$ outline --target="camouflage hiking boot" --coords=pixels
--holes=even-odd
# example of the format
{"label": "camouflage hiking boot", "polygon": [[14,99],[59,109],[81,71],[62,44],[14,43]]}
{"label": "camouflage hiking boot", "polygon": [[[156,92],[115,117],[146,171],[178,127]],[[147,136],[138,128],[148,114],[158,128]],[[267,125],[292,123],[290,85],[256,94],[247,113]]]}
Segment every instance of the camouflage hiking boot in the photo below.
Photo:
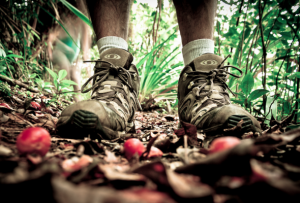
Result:
{"label": "camouflage hiking boot", "polygon": [[[61,137],[82,139],[90,135],[92,139],[113,139],[118,138],[123,134],[133,129],[134,131],[134,115],[137,108],[141,108],[137,96],[140,84],[138,72],[136,66],[131,63],[133,59],[132,55],[128,52],[121,49],[113,48],[103,52],[100,56],[100,59],[96,63],[94,70],[94,74],[82,87],[82,92],[85,93],[92,90],[91,100],[81,101],[67,107],[62,113],[58,121],[57,126],[58,133]],[[86,85],[93,79],[93,86],[90,88],[85,90]]]}
{"label": "camouflage hiking boot", "polygon": [[[242,134],[249,131],[260,132],[260,124],[252,115],[242,108],[236,105],[231,104],[227,90],[231,91],[226,83],[227,75],[228,74],[238,78],[242,76],[242,71],[236,67],[232,66],[224,66],[223,64],[225,60],[218,56],[213,54],[205,54],[198,57],[183,69],[180,75],[179,84],[178,82],[179,116],[181,121],[190,123],[196,126],[199,132],[204,133],[209,137],[211,135],[223,134],[223,130],[236,126],[239,121],[243,119],[243,123],[241,127]],[[239,71],[241,75],[237,75],[227,72],[224,68],[231,67]]]}

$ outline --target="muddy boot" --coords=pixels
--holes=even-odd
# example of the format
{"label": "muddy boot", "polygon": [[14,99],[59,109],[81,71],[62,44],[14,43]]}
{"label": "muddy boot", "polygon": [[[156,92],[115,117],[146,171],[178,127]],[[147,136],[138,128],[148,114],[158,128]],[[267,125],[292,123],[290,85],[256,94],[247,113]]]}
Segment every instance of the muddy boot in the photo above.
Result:
{"label": "muddy boot", "polygon": [[[62,113],[57,124],[57,129],[58,133],[61,137],[82,139],[90,135],[91,139],[113,139],[118,138],[127,132],[133,129],[134,131],[134,115],[137,108],[141,108],[137,97],[140,83],[138,72],[135,65],[131,64],[133,58],[130,53],[121,49],[113,48],[105,51],[100,55],[100,59],[97,61],[94,70],[94,74],[82,87],[82,92],[85,93],[92,90],[92,95],[90,100],[82,101],[68,106]],[[88,84],[90,80],[93,80],[93,86],[90,88],[85,90],[86,85]]]}
{"label": "muddy boot", "polygon": [[[231,104],[228,92],[227,90],[231,91],[226,84],[227,74],[229,74],[235,77],[242,77],[242,71],[236,67],[232,66],[224,66],[223,64],[225,60],[218,56],[213,54],[204,54],[197,58],[185,67],[181,72],[178,87],[179,108],[178,108],[180,120],[195,125],[200,133],[205,133],[207,137],[206,141],[218,136],[222,136],[225,134],[224,129],[229,129],[237,126],[238,122],[242,120],[242,124],[239,129],[239,134],[241,135],[247,132],[261,132],[260,124],[252,115],[242,108],[236,105]],[[231,74],[224,69],[228,67],[232,67],[239,71],[240,75]]]}

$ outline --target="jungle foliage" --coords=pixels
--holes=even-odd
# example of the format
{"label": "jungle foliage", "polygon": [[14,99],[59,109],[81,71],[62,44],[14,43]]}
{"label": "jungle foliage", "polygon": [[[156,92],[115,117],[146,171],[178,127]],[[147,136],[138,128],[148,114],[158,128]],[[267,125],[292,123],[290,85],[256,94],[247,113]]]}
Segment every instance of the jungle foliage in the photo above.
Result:
{"label": "jungle foliage", "polygon": [[[291,114],[294,110],[299,108],[300,53],[299,48],[300,30],[300,14],[299,1],[295,0],[286,1],[282,0],[235,0],[219,0],[215,28],[215,53],[224,57],[231,55],[227,62],[232,65],[240,67],[245,74],[240,80],[229,76],[228,85],[236,95],[231,97],[233,102],[241,105],[255,115],[260,117],[268,124],[272,114],[275,119],[280,120]],[[65,91],[72,90],[73,83],[69,81],[62,82],[66,72],[54,73],[47,51],[47,34],[51,25],[63,26],[60,16],[65,12],[72,12],[90,25],[89,19],[65,0],[41,0],[37,1],[17,0],[6,0],[0,2],[0,88],[7,90],[4,77],[16,79],[32,85],[43,91],[47,91],[59,95]],[[171,0],[157,0],[157,6],[152,7],[140,1],[134,0],[132,5],[129,34],[130,51],[135,57],[134,61],[139,71],[141,80],[139,101],[146,103],[155,99],[164,101],[169,99],[176,107],[177,85],[180,71],[183,67],[181,51],[180,35],[176,18],[176,12]],[[91,60],[98,58],[96,45],[92,48]],[[295,123],[299,120],[299,116],[296,112]],[[64,96],[70,96],[70,93],[65,93]]]}

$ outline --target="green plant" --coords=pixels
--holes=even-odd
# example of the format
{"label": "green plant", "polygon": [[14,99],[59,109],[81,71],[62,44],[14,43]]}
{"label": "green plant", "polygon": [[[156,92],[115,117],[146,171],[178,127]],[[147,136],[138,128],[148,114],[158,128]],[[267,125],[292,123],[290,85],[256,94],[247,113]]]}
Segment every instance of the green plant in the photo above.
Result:
{"label": "green plant", "polygon": [[0,92],[4,94],[6,96],[11,96],[11,91],[10,86],[5,82],[1,82],[0,80]]}
{"label": "green plant", "polygon": [[[238,92],[237,97],[231,100],[245,107],[250,111],[265,118],[268,124],[272,114],[274,118],[279,120],[289,115],[294,109],[298,109],[299,89],[299,74],[296,73],[300,71],[299,61],[300,59],[299,50],[300,28],[300,14],[299,1],[294,1],[270,0],[264,1],[260,0],[242,1],[234,3],[225,0],[219,1],[219,9],[216,26],[216,43],[215,52],[225,56],[229,54],[234,56],[228,60],[230,64],[241,67],[246,75],[244,78],[236,79],[229,76],[229,87]],[[225,7],[229,8],[233,11],[228,15],[228,11]],[[295,122],[299,121],[298,116],[295,116]],[[269,92],[267,97],[266,92]]]}
{"label": "green plant", "polygon": [[238,93],[236,93],[238,98],[239,99],[233,99],[232,97],[231,101],[233,101],[241,105],[246,108],[248,108],[251,112],[251,106],[253,109],[253,105],[254,105],[262,101],[257,101],[260,97],[268,93],[270,91],[263,89],[258,89],[254,90],[254,81],[253,74],[251,73],[249,73],[244,76],[240,85],[241,91]]}
{"label": "green plant", "polygon": [[175,58],[179,54],[178,47],[169,53],[167,52],[160,52],[166,42],[170,41],[176,37],[176,33],[174,33],[161,43],[156,43],[151,51],[137,64],[141,80],[140,93],[139,98],[141,103],[145,101],[147,97],[151,96],[151,100],[156,98],[161,99],[176,99],[177,93],[176,94],[178,80],[180,71],[182,69],[183,63],[181,62],[173,64]]}
{"label": "green plant", "polygon": [[51,88],[54,87],[50,82],[46,82],[42,79],[38,77],[36,79],[35,77],[35,81],[34,79],[35,83],[39,86],[38,87],[41,91],[45,91],[51,93],[51,91],[52,93]]}
{"label": "green plant", "polygon": [[[57,75],[55,72],[48,68],[46,68],[46,69],[52,77],[54,85],[56,89],[55,90],[56,94],[62,94],[66,95],[71,94],[77,94],[71,91],[73,91],[73,85],[77,85],[78,84],[73,81],[64,79],[67,75],[67,71],[65,70],[60,70]],[[67,92],[62,92],[62,91],[66,91]]]}

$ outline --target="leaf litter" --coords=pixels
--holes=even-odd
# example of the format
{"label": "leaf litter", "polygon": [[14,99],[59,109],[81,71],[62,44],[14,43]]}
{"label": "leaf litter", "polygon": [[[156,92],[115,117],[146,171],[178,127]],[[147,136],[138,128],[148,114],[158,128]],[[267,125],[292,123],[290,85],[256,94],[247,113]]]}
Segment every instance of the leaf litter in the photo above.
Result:
{"label": "leaf litter", "polygon": [[[259,136],[250,133],[238,136],[243,140],[238,145],[230,149],[215,153],[209,153],[209,149],[203,147],[203,141],[206,136],[197,132],[195,126],[182,122],[178,127],[179,121],[178,115],[167,115],[156,112],[136,112],[136,132],[128,133],[122,138],[114,140],[92,140],[88,138],[81,140],[60,138],[56,135],[55,126],[61,111],[63,102],[50,106],[46,106],[43,100],[48,99],[44,96],[32,95],[35,101],[29,100],[31,105],[19,103],[16,98],[9,101],[1,99],[0,118],[0,188],[2,199],[8,202],[16,202],[27,200],[31,202],[87,202],[118,202],[122,203],[131,202],[164,202],[168,203],[179,202],[209,202],[213,203],[264,202],[299,202],[300,196],[300,129],[289,130],[286,126],[290,123],[289,118],[282,121],[272,121],[272,127],[264,129],[264,133]],[[20,156],[15,146],[16,138],[21,131],[30,126],[38,126],[43,127],[51,133],[51,148],[44,158],[38,157],[34,155]],[[140,157],[136,154],[129,160],[125,159],[123,143],[130,138],[139,139],[144,145],[146,150]],[[226,130],[228,134],[232,131],[237,137],[239,126]],[[150,151],[154,148],[158,150],[159,155],[152,156]]]}

